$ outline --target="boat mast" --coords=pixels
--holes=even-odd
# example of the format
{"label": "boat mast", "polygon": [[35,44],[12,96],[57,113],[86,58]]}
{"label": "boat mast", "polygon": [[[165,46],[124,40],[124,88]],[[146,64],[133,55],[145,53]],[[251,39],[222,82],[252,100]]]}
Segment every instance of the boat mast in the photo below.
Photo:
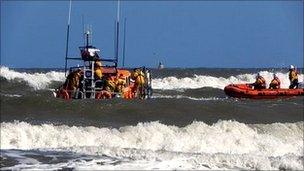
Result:
{"label": "boat mast", "polygon": [[116,27],[116,39],[115,54],[115,67],[117,67],[118,60],[119,50],[119,24],[120,8],[120,0],[118,0],[117,8],[117,12]]}
{"label": "boat mast", "polygon": [[86,33],[85,31],[86,39],[86,47],[90,46],[89,45],[89,37],[90,39],[89,35],[91,34],[90,31],[90,27],[88,26]]}
{"label": "boat mast", "polygon": [[86,35],[85,37],[85,33],[86,29],[85,31],[84,19],[84,15],[83,13],[81,18],[82,20],[82,26],[83,32],[82,32],[84,44],[85,47]]}
{"label": "boat mast", "polygon": [[69,38],[70,23],[71,8],[71,6],[72,0],[70,0],[69,7],[68,21],[67,26],[67,33],[66,42],[66,46],[65,61],[65,78],[66,76],[67,66],[68,52]]}
{"label": "boat mast", "polygon": [[126,18],[124,18],[124,32],[123,47],[123,60],[122,65],[124,68],[125,64],[125,51],[126,37]]}

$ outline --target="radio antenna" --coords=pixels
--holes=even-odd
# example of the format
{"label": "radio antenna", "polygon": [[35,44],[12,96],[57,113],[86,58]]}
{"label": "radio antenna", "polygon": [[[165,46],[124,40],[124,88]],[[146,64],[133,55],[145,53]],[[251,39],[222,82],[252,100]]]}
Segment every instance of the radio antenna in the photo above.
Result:
{"label": "radio antenna", "polygon": [[115,65],[116,67],[118,62],[119,48],[119,19],[120,15],[119,17],[120,13],[120,0],[118,0],[117,7],[117,12],[116,27],[116,39],[115,54]]}
{"label": "radio antenna", "polygon": [[123,47],[123,58],[122,65],[124,68],[125,64],[125,55],[126,41],[126,18],[124,18],[124,32]]}
{"label": "radio antenna", "polygon": [[69,7],[68,19],[67,28],[67,33],[66,42],[66,46],[65,61],[65,76],[66,78],[67,64],[68,53],[69,41],[69,36],[70,24],[71,12],[71,8],[72,0],[70,0]]}

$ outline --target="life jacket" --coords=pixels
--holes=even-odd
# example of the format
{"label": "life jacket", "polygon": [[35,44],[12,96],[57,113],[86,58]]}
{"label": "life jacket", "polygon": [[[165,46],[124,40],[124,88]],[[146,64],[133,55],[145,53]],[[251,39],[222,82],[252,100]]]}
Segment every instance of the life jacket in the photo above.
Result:
{"label": "life jacket", "polygon": [[97,67],[94,72],[95,72],[95,79],[101,79],[102,77],[102,68],[101,67]]}
{"label": "life jacket", "polygon": [[136,79],[138,75],[138,71],[137,70],[134,72],[132,72],[131,77],[133,80],[137,80]]}
{"label": "life jacket", "polygon": [[280,82],[279,78],[275,77],[271,82],[269,86],[269,88],[278,89],[280,88]]}
{"label": "life jacket", "polygon": [[256,81],[255,84],[258,85],[262,86],[266,86],[266,82],[264,78],[261,76],[259,76]]}
{"label": "life jacket", "polygon": [[106,82],[106,89],[111,90],[109,91],[114,91],[116,87],[115,82],[113,80],[109,79],[107,79]]}
{"label": "life jacket", "polygon": [[122,76],[118,76],[120,77],[116,78],[116,85],[125,85],[126,83],[126,79]]}
{"label": "life jacket", "polygon": [[145,81],[145,76],[143,72],[141,71],[137,71],[137,73],[135,79],[135,84],[140,85],[144,85]]}
{"label": "life jacket", "polygon": [[280,85],[280,81],[279,78],[275,77],[277,78],[274,78],[271,82],[271,84]]}
{"label": "life jacket", "polygon": [[82,70],[78,70],[71,72],[67,77],[67,79],[63,86],[65,89],[70,90],[74,90],[78,88],[79,86],[80,78],[83,73]]}
{"label": "life jacket", "polygon": [[298,79],[298,74],[296,70],[290,70],[289,75],[289,79],[292,83],[293,81]]}

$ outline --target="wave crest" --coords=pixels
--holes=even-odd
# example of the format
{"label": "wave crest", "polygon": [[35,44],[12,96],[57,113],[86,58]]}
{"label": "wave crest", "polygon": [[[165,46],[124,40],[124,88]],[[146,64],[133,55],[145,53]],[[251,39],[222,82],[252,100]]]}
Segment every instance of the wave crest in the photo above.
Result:
{"label": "wave crest", "polygon": [[64,72],[60,72],[52,71],[45,73],[33,73],[19,72],[12,70],[7,67],[1,66],[0,71],[0,76],[10,81],[15,80],[20,81],[18,82],[24,81],[31,87],[37,90],[46,88],[54,81],[62,81],[62,83],[65,79],[65,77]]}
{"label": "wave crest", "polygon": [[[168,90],[185,89],[194,89],[208,87],[222,89],[229,84],[236,83],[234,84],[241,83],[253,83],[255,80],[255,74],[240,74],[242,75],[231,76],[227,78],[221,77],[217,77],[206,75],[194,75],[194,77],[190,77],[178,78],[172,76],[163,78],[156,78],[152,80],[152,85],[154,89]],[[65,78],[64,72],[60,72],[52,71],[45,73],[33,73],[19,72],[15,71],[1,65],[0,72],[0,76],[8,80],[14,80],[23,81],[27,82],[29,86],[33,87],[35,89],[43,89],[48,88],[49,85],[54,81],[64,82]],[[277,75],[281,81],[281,88],[288,88],[289,84],[288,73],[277,73]],[[269,84],[273,77],[273,72],[263,71],[259,73],[266,79],[266,83]],[[303,74],[299,74],[299,82],[303,81]]]}
{"label": "wave crest", "polygon": [[99,128],[91,126],[87,127],[78,127],[74,126],[70,127],[65,125],[59,126],[55,126],[52,124],[32,125],[25,122],[1,123],[1,149],[25,149],[48,148],[58,148],[80,146],[99,146],[123,149],[128,148],[157,151],[155,150],[161,150],[174,152],[197,153],[205,153],[212,154],[216,153],[235,154],[250,154],[272,156],[281,156],[286,154],[303,155],[303,149],[302,143],[303,137],[303,122],[282,124],[278,123],[264,125],[260,124],[254,125],[248,125],[234,121],[219,121],[212,125],[208,125],[203,122],[195,122],[185,127],[180,128],[175,126],[169,126],[158,122],[140,123],[135,126],[126,126],[118,129],[104,128]]}
{"label": "wave crest", "polygon": [[[196,75],[193,77],[188,77],[177,79],[179,78],[173,77],[168,77],[156,79],[153,79],[152,86],[153,84],[153,88],[158,89],[163,89],[167,90],[172,89],[194,89],[206,87],[210,87],[215,88],[222,89],[229,84],[248,83],[254,83],[256,74],[242,74],[235,76],[231,76],[227,78],[221,77],[217,77],[202,75]],[[288,72],[284,73],[276,73],[276,74],[279,78],[281,81],[281,87],[284,88],[288,88],[290,83],[288,77]],[[263,71],[262,71],[259,73],[265,78],[267,86],[270,82],[273,78],[273,72]],[[299,74],[299,81],[303,80],[303,74]]]}

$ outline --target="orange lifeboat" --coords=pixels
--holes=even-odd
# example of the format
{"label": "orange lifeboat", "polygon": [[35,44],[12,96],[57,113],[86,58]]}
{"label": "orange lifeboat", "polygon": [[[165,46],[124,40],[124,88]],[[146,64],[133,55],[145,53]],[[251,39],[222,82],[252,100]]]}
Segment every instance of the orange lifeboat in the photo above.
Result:
{"label": "orange lifeboat", "polygon": [[254,90],[250,84],[230,84],[224,88],[225,93],[229,96],[231,97],[244,98],[248,98],[259,99],[284,97],[293,96],[303,96],[304,94],[304,90],[303,88],[295,89],[270,89]]}

